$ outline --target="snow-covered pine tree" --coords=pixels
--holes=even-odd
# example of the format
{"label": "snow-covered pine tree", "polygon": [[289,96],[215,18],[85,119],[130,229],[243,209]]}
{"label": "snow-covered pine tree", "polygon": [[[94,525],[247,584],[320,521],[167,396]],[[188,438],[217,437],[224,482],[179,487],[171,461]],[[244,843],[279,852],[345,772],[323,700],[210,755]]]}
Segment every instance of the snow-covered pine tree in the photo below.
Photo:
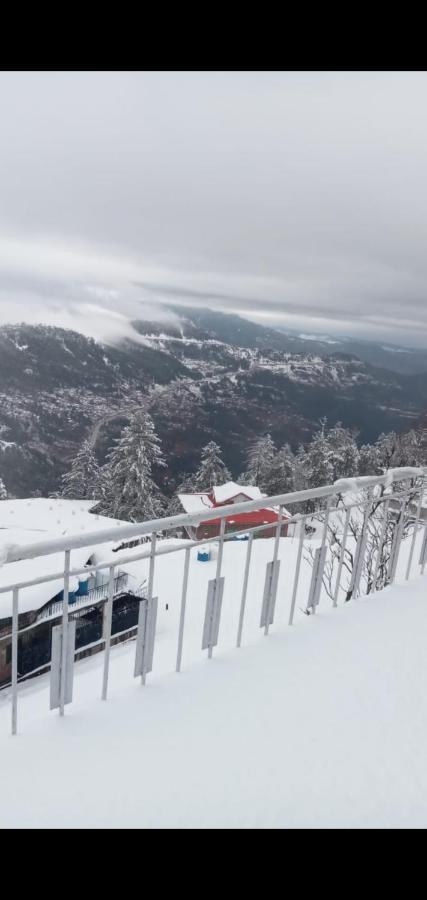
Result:
{"label": "snow-covered pine tree", "polygon": [[358,473],[362,476],[367,475],[372,475],[381,474],[382,470],[381,468],[379,451],[376,444],[365,444],[360,447],[359,454],[359,469]]}
{"label": "snow-covered pine tree", "polygon": [[208,491],[212,490],[213,486],[223,484],[231,480],[231,474],[227,468],[222,458],[222,449],[213,441],[211,441],[201,449],[201,463],[194,478],[194,484],[197,491]]}
{"label": "snow-covered pine tree", "polygon": [[164,498],[153,479],[153,468],[157,468],[165,465],[159,439],[155,433],[154,424],[149,414],[141,411],[132,417],[129,425],[125,427],[113,450],[109,453],[107,465],[103,468],[101,486],[97,485],[102,495],[93,512],[121,519],[137,522],[162,516],[165,504]]}
{"label": "snow-covered pine tree", "polygon": [[383,471],[402,465],[402,456],[399,436],[393,431],[388,433],[381,433],[378,438],[375,445],[378,451],[379,463],[380,466]]}
{"label": "snow-covered pine tree", "polygon": [[8,494],[4,483],[1,477],[0,478],[0,500],[7,500],[8,498]]}
{"label": "snow-covered pine tree", "polygon": [[70,471],[62,476],[62,488],[60,494],[62,497],[72,499],[93,499],[95,495],[96,486],[99,474],[99,467],[91,444],[87,439],[83,443],[72,462]]}
{"label": "snow-covered pine tree", "polygon": [[328,440],[326,430],[326,419],[322,419],[320,424],[321,426],[318,432],[317,431],[307,448],[308,462],[310,472],[309,479],[309,487],[314,488],[330,484],[334,479],[333,451]]}
{"label": "snow-covered pine tree", "polygon": [[359,474],[380,474],[391,468],[401,466],[421,466],[427,463],[427,431],[421,427],[420,429],[413,429],[401,434],[394,432],[380,434],[375,444],[366,444],[361,447],[359,453]]}
{"label": "snow-covered pine tree", "polygon": [[290,492],[294,490],[295,458],[288,443],[285,444],[273,457],[265,471],[263,477],[263,489],[267,495],[271,496]]}
{"label": "snow-covered pine tree", "polygon": [[266,486],[268,483],[268,474],[272,463],[277,453],[277,449],[269,433],[254,440],[250,445],[247,454],[247,467],[243,477],[243,483],[253,484],[266,492]]}
{"label": "snow-covered pine tree", "polygon": [[100,501],[105,501],[110,491],[111,473],[111,468],[108,460],[104,465],[99,467],[96,481],[94,489],[94,499]]}
{"label": "snow-covered pine tree", "polygon": [[301,443],[294,458],[294,487],[297,492],[308,488],[310,483],[311,473],[310,462],[308,454],[304,446]]}
{"label": "snow-covered pine tree", "polygon": [[327,434],[327,439],[332,451],[333,481],[345,477],[347,478],[357,476],[359,469],[359,451],[355,437],[351,430],[342,426],[340,422],[331,428]]}
{"label": "snow-covered pine tree", "polygon": [[422,466],[427,464],[427,430],[422,427],[417,429],[412,429],[405,433],[399,436],[400,440],[402,465],[409,466]]}

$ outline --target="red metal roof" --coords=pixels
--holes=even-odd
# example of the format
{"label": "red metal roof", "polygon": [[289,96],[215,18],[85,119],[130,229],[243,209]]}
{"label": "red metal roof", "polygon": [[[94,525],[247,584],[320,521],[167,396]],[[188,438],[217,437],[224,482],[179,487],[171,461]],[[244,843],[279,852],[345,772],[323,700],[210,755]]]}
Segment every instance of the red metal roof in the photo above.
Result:
{"label": "red metal roof", "polygon": [[[278,520],[278,514],[269,509],[262,509],[246,513],[236,514],[235,516],[231,515],[226,518],[226,523],[231,524],[241,524],[247,526],[254,525],[252,526],[270,523],[276,523]],[[206,522],[200,522],[199,525],[205,525],[220,524],[221,520],[220,518],[216,519],[211,519]]]}
{"label": "red metal roof", "polygon": [[[227,524],[240,524],[247,527],[271,523],[276,524],[279,517],[277,512],[270,508],[261,508],[263,509],[254,510],[234,515],[227,516],[226,521]],[[229,504],[229,502],[220,504],[216,503],[213,493],[207,495],[212,503],[213,508],[221,508]],[[218,519],[211,519],[207,522],[200,522],[200,525],[220,524],[221,520],[219,517]],[[239,493],[244,494],[244,487]]]}

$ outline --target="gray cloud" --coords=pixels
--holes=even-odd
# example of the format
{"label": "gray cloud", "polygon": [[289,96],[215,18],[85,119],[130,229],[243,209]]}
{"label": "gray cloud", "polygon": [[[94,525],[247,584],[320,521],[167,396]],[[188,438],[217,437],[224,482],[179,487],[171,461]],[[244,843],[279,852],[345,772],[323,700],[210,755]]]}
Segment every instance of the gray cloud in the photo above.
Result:
{"label": "gray cloud", "polygon": [[0,73],[0,320],[53,321],[111,339],[129,333],[128,320],[138,315],[161,316],[160,302],[185,302],[238,312],[265,323],[422,344],[426,341],[427,125],[424,114],[427,73],[221,73]]}

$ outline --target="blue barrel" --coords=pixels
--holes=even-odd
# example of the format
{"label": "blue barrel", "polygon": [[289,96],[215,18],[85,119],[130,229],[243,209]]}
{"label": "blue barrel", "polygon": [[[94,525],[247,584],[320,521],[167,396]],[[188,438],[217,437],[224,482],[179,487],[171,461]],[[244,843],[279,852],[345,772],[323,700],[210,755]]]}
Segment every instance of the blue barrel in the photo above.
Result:
{"label": "blue barrel", "polygon": [[197,557],[198,561],[206,562],[210,560],[210,550],[207,548],[203,547],[198,550]]}

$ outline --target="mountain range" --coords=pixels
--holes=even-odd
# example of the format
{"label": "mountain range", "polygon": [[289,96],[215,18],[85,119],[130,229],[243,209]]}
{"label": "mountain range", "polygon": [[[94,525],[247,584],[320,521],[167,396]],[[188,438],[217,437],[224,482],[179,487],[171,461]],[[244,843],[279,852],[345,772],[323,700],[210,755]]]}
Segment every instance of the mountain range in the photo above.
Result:
{"label": "mountain range", "polygon": [[278,444],[289,442],[293,448],[310,438],[322,416],[355,428],[361,441],[373,441],[381,431],[406,430],[416,424],[427,410],[427,352],[326,336],[292,334],[259,325],[239,316],[175,305],[169,322],[133,321],[135,339],[108,346],[74,331],[43,325],[5,325],[0,328],[0,474],[10,492],[18,497],[58,490],[60,478],[84,437],[92,439],[101,463],[132,410],[146,407],[153,417],[168,460],[163,487],[170,491],[181,474],[197,467],[202,445],[214,438],[223,448],[225,461],[235,476],[243,469],[246,448],[253,437],[269,431]]}

